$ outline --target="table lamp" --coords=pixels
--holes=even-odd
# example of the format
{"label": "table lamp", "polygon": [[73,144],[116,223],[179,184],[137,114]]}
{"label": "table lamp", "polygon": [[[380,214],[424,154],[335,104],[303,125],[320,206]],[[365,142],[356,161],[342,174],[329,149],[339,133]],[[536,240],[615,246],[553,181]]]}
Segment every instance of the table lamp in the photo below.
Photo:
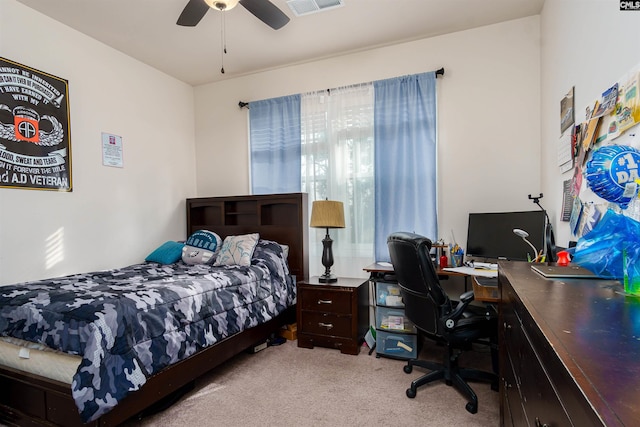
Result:
{"label": "table lamp", "polygon": [[343,203],[339,201],[321,200],[313,202],[311,215],[310,226],[316,228],[326,228],[326,235],[322,242],[323,246],[322,263],[325,268],[325,273],[319,277],[319,282],[324,283],[337,282],[337,277],[331,274],[330,269],[334,262],[332,250],[332,245],[333,241],[330,237],[329,232],[329,228],[344,228],[345,226]]}
{"label": "table lamp", "polygon": [[533,259],[532,260],[533,262],[537,262],[540,256],[537,250],[533,244],[528,240],[527,241],[527,237],[529,237],[529,233],[521,229],[515,228],[517,229],[513,229],[513,233],[520,237],[533,249],[534,255]]}

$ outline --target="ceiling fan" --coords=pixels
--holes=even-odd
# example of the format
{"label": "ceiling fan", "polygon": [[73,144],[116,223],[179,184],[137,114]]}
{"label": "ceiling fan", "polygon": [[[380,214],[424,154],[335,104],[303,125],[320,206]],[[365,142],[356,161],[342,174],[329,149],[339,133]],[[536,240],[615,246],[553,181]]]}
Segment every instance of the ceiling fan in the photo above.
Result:
{"label": "ceiling fan", "polygon": [[196,26],[208,11],[212,8],[222,11],[226,11],[231,9],[239,3],[256,17],[275,30],[279,29],[289,22],[289,17],[268,0],[189,0],[182,12],[177,21],[177,25],[186,26]]}

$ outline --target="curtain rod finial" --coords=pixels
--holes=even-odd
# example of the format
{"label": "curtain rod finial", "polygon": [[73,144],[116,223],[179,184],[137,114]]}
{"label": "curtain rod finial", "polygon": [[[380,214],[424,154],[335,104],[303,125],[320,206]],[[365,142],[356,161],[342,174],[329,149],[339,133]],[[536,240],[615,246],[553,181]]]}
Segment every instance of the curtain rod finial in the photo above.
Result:
{"label": "curtain rod finial", "polygon": [[247,102],[239,101],[238,105],[240,109],[244,108],[245,107],[249,108],[249,103]]}

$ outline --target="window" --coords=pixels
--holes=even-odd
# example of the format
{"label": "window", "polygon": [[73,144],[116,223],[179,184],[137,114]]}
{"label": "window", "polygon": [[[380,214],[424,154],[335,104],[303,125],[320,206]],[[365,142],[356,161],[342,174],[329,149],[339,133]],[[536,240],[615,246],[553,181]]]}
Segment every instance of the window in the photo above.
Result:
{"label": "window", "polygon": [[[332,271],[341,276],[358,277],[363,275],[362,269],[374,261],[389,261],[385,238],[394,231],[412,231],[437,240],[436,149],[436,96],[435,71],[295,96],[284,104],[258,101],[261,108],[255,108],[252,101],[250,113],[251,137],[252,189],[260,188],[262,193],[280,192],[299,184],[302,191],[309,193],[309,202],[326,198],[344,202],[346,228],[331,232],[335,262]],[[320,261],[325,230],[310,229],[310,273],[317,276],[325,271]],[[298,143],[296,114],[298,107],[300,136]]]}
{"label": "window", "polygon": [[[334,241],[333,249],[335,262],[333,270],[340,272],[341,276],[356,277],[362,275],[362,268],[373,262],[374,228],[374,166],[373,87],[370,83],[338,89],[306,94],[301,96],[302,164],[302,191],[308,193],[310,202],[327,198],[344,202],[346,229],[332,230],[331,237]],[[311,275],[321,274],[324,268],[313,260],[320,260],[325,229],[311,229],[310,236]]]}

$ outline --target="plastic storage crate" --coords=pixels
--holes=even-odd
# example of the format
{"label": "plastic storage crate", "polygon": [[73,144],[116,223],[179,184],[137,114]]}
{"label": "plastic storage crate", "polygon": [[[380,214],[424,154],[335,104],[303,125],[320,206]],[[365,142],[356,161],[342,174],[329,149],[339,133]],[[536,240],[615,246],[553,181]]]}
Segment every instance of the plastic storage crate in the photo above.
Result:
{"label": "plastic storage crate", "polygon": [[407,317],[403,309],[397,309],[385,307],[377,307],[376,314],[376,329],[393,333],[416,333],[417,331],[414,324]]}
{"label": "plastic storage crate", "polygon": [[376,350],[378,354],[405,359],[412,359],[417,358],[418,350],[417,335],[409,335],[390,333],[379,330],[378,329],[376,337]]}
{"label": "plastic storage crate", "polygon": [[380,282],[376,282],[376,305],[380,306],[395,307],[404,307],[404,303],[403,303],[399,285],[395,283]]}

